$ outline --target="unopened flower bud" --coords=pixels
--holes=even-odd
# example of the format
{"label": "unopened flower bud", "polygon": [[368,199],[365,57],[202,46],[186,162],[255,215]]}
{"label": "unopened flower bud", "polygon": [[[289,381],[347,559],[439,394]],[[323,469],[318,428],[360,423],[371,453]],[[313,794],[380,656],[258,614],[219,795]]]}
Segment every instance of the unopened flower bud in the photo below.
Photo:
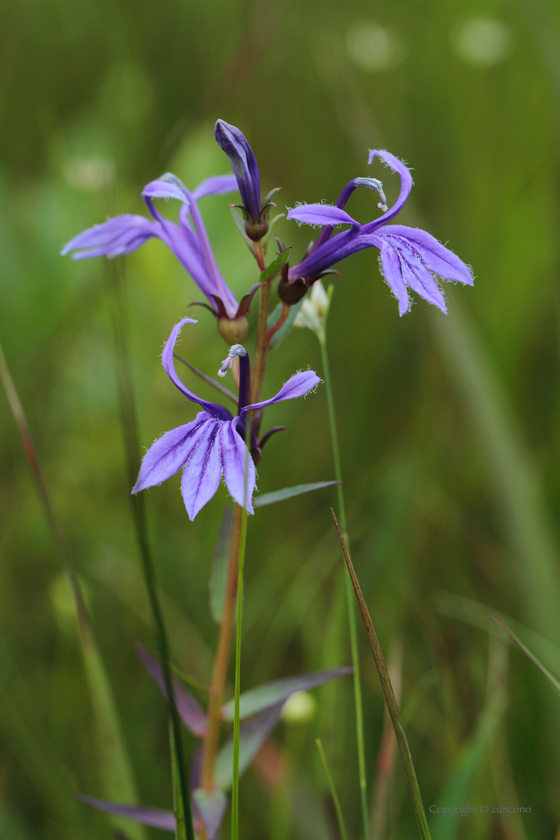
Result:
{"label": "unopened flower bud", "polygon": [[287,700],[282,710],[281,717],[287,723],[305,723],[311,720],[316,714],[317,704],[313,695],[303,690],[293,693]]}
{"label": "unopened flower bud", "polygon": [[319,335],[324,329],[326,319],[328,315],[332,286],[327,294],[320,280],[317,280],[313,285],[309,296],[304,300],[300,309],[294,321],[294,327],[306,327]]}

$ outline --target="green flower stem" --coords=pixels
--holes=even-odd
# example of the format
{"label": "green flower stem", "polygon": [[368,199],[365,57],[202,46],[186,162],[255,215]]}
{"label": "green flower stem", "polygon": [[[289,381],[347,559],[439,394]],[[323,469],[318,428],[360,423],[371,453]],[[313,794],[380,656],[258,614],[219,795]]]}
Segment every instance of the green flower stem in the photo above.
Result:
{"label": "green flower stem", "polygon": [[[356,734],[361,805],[364,835],[364,840],[369,840],[369,820],[363,720],[363,708],[360,679],[360,671],[357,636],[356,617],[352,584],[349,574],[345,573],[345,586],[350,635],[355,706]],[[327,399],[336,480],[340,482],[337,486],[338,505],[343,534],[346,542],[348,542],[347,527],[340,455],[328,356],[325,318],[325,324],[322,330],[316,332],[319,341]]]}
{"label": "green flower stem", "polygon": [[[143,493],[130,496],[136,534],[139,546],[144,576],[154,624],[154,633],[161,662],[170,711],[180,792],[186,826],[187,840],[195,840],[190,797],[188,771],[183,750],[181,722],[177,710],[170,664],[170,651],[163,616],[158,597],[155,570],[147,533],[144,497]],[[118,392],[127,463],[129,486],[134,486],[140,462],[140,452],[135,402],[131,376],[126,329],[127,313],[124,279],[119,260],[106,263],[106,280],[111,293],[113,326],[115,339]]]}
{"label": "green flower stem", "polygon": [[[241,516],[241,530],[240,535],[237,592],[237,603],[235,677],[234,712],[232,796],[231,815],[231,840],[239,840],[239,749],[240,727],[240,692],[242,617],[243,593],[243,574],[246,544],[247,526],[247,510],[243,506]],[[249,417],[246,426],[246,441],[247,448],[245,466],[245,477],[244,500],[247,501],[247,488],[249,448],[251,437],[251,423]]]}
{"label": "green flower stem", "polygon": [[229,661],[235,616],[238,587],[238,573],[243,521],[243,507],[235,505],[224,607],[216,656],[213,669],[207,720],[207,733],[204,744],[201,775],[201,786],[208,790],[212,788],[214,783],[214,768],[219,739],[224,689]]}
{"label": "green flower stem", "polygon": [[397,702],[386,665],[368,609],[346,546],[344,538],[335,515],[331,508],[347,567],[371,648],[387,706],[393,725],[413,803],[414,810],[422,840],[431,840],[426,816],[408,742],[401,721]]}

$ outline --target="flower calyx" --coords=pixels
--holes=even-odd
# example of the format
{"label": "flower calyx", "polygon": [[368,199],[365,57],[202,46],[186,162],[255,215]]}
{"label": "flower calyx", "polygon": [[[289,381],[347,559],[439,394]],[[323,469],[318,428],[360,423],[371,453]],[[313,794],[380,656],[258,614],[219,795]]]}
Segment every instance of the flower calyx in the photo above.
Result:
{"label": "flower calyx", "polygon": [[218,295],[211,295],[215,305],[214,308],[203,302],[194,302],[189,305],[193,306],[202,306],[212,313],[217,320],[218,331],[226,343],[230,346],[243,342],[247,337],[249,330],[248,314],[253,297],[255,293],[259,288],[259,284],[254,284],[247,294],[242,297],[236,312],[234,316],[229,316],[223,301]]}

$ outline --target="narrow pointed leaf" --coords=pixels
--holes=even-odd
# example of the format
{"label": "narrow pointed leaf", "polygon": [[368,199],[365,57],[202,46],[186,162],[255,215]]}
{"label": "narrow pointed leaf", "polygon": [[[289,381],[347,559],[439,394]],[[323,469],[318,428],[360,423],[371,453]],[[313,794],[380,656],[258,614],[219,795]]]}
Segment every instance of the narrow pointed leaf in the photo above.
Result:
{"label": "narrow pointed leaf", "polygon": [[[77,793],[76,797],[84,803],[104,812],[120,816],[137,823],[171,832],[175,832],[175,818],[173,813],[159,809],[140,806],[121,805],[96,799],[85,794]],[[126,830],[129,835],[131,832],[131,827],[128,823]]]}
{"label": "narrow pointed leaf", "polygon": [[318,737],[316,743],[324,770],[326,775],[334,805],[335,807],[341,840],[347,840],[347,835],[341,807],[339,799],[334,782],[321,741]]}
{"label": "narrow pointed leaf", "polygon": [[[325,670],[282,679],[265,684],[241,694],[240,699],[240,720],[281,703],[282,704],[295,692],[312,689],[332,680],[352,673],[352,667],[343,667],[337,669]],[[224,705],[222,712],[224,719],[233,721],[234,711],[234,704],[233,700]]]}
{"label": "narrow pointed leaf", "polygon": [[[246,770],[280,718],[283,706],[282,702],[265,711],[245,724],[240,728],[239,747],[239,771],[240,775]],[[233,773],[233,740],[231,737],[219,751],[215,767],[215,781],[217,786],[224,790],[231,788]]]}
{"label": "narrow pointed leaf", "polygon": [[287,248],[261,273],[260,282],[265,282],[273,280],[280,272],[282,268],[288,261],[291,253],[291,248]]}
{"label": "narrow pointed leaf", "polygon": [[224,606],[229,556],[230,552],[233,523],[233,510],[228,506],[224,511],[213,559],[212,572],[209,583],[210,595],[210,608],[213,619],[219,624],[222,619]]}
{"label": "narrow pointed leaf", "polygon": [[298,485],[267,493],[257,497],[253,501],[254,507],[261,507],[285,500],[305,493],[340,484],[342,482],[336,481],[328,481],[326,482],[320,482]]}
{"label": "narrow pointed leaf", "polygon": [[[177,710],[184,725],[194,734],[202,738],[206,733],[206,718],[200,706],[184,686],[174,679],[174,688]],[[156,683],[167,701],[167,693],[165,689],[163,674],[160,666],[156,661],[140,644],[136,644],[135,649],[147,670]]]}
{"label": "narrow pointed leaf", "polygon": [[196,789],[193,794],[194,804],[199,816],[205,827],[208,840],[214,840],[218,832],[226,810],[227,802],[224,792],[216,786],[213,790],[207,791],[202,788]]}

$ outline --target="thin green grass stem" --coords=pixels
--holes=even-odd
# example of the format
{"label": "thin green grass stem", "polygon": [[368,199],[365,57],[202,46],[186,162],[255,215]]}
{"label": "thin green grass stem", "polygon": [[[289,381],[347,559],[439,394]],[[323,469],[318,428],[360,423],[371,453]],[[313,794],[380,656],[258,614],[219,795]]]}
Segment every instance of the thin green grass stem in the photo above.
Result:
{"label": "thin green grass stem", "polygon": [[[169,704],[180,794],[182,801],[182,811],[185,819],[187,840],[196,840],[193,825],[188,774],[183,748],[181,723],[176,705],[174,688],[170,664],[170,650],[163,615],[159,601],[154,564],[149,543],[143,494],[130,496],[134,523],[153,620],[156,644],[161,661],[165,686]],[[130,369],[127,334],[127,311],[124,280],[118,259],[107,264],[107,281],[111,292],[113,324],[116,354],[118,393],[126,456],[129,484],[133,487],[140,462],[140,453],[135,401]]]}
{"label": "thin green grass stem", "polygon": [[342,532],[333,510],[331,510],[337,531],[355,595],[378,673],[388,710],[391,718],[411,795],[415,815],[422,840],[431,840],[428,824],[414,767],[411,753],[401,720],[397,702],[388,671],[368,609],[356,574],[348,552]]}
{"label": "thin green grass stem", "polygon": [[317,737],[316,743],[331,793],[337,816],[341,838],[341,840],[347,840],[347,835],[340,802],[328,764],[321,740]]}
{"label": "thin green grass stem", "polygon": [[235,659],[234,718],[233,747],[232,803],[231,808],[231,840],[238,840],[239,836],[239,751],[240,729],[240,696],[241,662],[242,619],[243,603],[243,575],[246,545],[247,527],[247,492],[249,449],[251,438],[251,420],[248,414],[247,419],[245,438],[247,448],[246,452],[244,490],[244,497],[245,504],[242,509],[238,572]]}
{"label": "thin green grass stem", "polygon": [[[352,663],[353,667],[353,680],[355,707],[356,735],[361,805],[364,835],[365,840],[369,839],[369,819],[363,719],[363,707],[360,678],[360,669],[358,649],[356,614],[352,584],[348,571],[344,571],[347,608],[349,624]],[[337,486],[338,505],[343,534],[348,545],[348,538],[341,464],[329,362],[327,346],[326,327],[326,322],[324,328],[317,335],[319,341],[326,392],[335,472],[335,479],[340,482]]]}

